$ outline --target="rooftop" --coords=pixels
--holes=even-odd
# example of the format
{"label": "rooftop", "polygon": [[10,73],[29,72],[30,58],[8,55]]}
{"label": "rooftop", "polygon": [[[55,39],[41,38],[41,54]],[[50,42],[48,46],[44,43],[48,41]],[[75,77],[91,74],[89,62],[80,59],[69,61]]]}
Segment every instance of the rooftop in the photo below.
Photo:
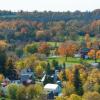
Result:
{"label": "rooftop", "polygon": [[47,89],[54,90],[59,86],[56,84],[46,84],[44,87],[44,89]]}

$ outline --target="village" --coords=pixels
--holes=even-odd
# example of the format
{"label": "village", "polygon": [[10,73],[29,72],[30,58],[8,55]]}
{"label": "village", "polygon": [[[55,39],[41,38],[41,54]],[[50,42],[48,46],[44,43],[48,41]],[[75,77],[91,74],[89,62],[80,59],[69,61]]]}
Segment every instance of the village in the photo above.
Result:
{"label": "village", "polygon": [[[88,71],[89,68],[95,69],[95,68],[99,69],[100,65],[100,42],[91,42],[90,38],[88,34],[86,34],[84,38],[85,38],[85,40],[86,44],[81,44],[80,46],[74,42],[72,41],[67,41],[64,43],[62,43],[58,46],[52,47],[51,50],[47,43],[41,43],[40,47],[39,47],[41,50],[41,54],[42,58],[40,60],[40,56],[37,54],[33,55],[29,55],[28,58],[22,58],[22,60],[17,61],[16,64],[16,69],[12,67],[7,75],[9,76],[4,78],[1,74],[0,78],[1,82],[0,88],[1,90],[1,97],[7,97],[7,89],[8,89],[10,85],[14,85],[14,84],[20,87],[20,86],[24,85],[23,86],[27,87],[31,85],[40,84],[38,85],[42,86],[42,90],[43,100],[53,100],[57,97],[60,97],[64,95],[63,90],[65,88],[64,84],[66,84],[63,82],[70,80],[68,79],[69,77],[68,72],[65,71],[68,70],[70,75],[71,75],[70,71],[71,67],[73,69],[72,65],[73,66],[76,66],[76,70],[78,66],[81,67],[77,69],[81,69],[81,68]],[[42,54],[43,52],[46,53],[47,56],[43,56]],[[24,100],[31,100],[26,95],[26,99]],[[13,66],[11,60],[9,64],[11,65],[9,66]],[[43,70],[41,67],[41,66],[45,68]],[[37,67],[36,69],[34,66],[36,65]],[[13,91],[14,90],[11,90],[11,94]],[[50,53],[47,52],[50,50]],[[38,55],[39,57],[39,58],[37,57]],[[83,67],[86,66],[88,67]],[[69,91],[70,93],[70,88]],[[57,51],[58,49],[58,53]],[[34,69],[32,68],[34,67]],[[69,76],[71,77],[73,76]],[[39,60],[41,61],[38,61]],[[33,93],[34,95],[34,92]]]}

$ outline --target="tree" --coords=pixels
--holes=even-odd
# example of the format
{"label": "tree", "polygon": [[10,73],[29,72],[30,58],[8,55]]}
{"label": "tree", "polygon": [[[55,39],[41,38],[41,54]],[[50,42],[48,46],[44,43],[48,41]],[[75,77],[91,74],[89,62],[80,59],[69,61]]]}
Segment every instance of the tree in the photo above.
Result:
{"label": "tree", "polygon": [[23,50],[20,48],[16,48],[15,53],[16,51],[16,55],[19,57],[22,57],[23,53]]}
{"label": "tree", "polygon": [[35,98],[39,98],[37,97],[41,95],[43,91],[43,87],[41,85],[37,84],[35,84],[34,87],[34,94]]}
{"label": "tree", "polygon": [[88,42],[90,42],[90,36],[87,32],[85,36],[85,41]]}
{"label": "tree", "polygon": [[44,41],[48,41],[50,37],[51,37],[49,32],[46,30],[39,30],[37,31],[36,32],[36,38],[38,41],[43,40]]}
{"label": "tree", "polygon": [[24,86],[20,86],[18,89],[17,93],[16,94],[17,99],[15,100],[27,100],[27,96],[26,87]]}
{"label": "tree", "polygon": [[100,51],[99,49],[96,53],[96,58],[100,59]]}
{"label": "tree", "polygon": [[69,96],[74,93],[75,93],[75,89],[74,85],[70,82],[67,82],[63,89],[63,95],[65,96]]}
{"label": "tree", "polygon": [[69,82],[73,82],[73,72],[69,69],[67,69],[65,70],[66,76]]}
{"label": "tree", "polygon": [[0,84],[4,79],[4,78],[3,74],[0,74]]}
{"label": "tree", "polygon": [[48,61],[46,69],[46,74],[49,75],[50,74],[51,66],[50,68],[50,63]]}
{"label": "tree", "polygon": [[83,96],[83,90],[82,83],[80,79],[80,76],[79,69],[76,68],[74,74],[74,84],[76,93],[81,96],[82,94]]}
{"label": "tree", "polygon": [[66,57],[66,61],[67,59],[67,57],[72,56],[73,56],[73,55],[76,51],[78,47],[77,44],[71,41],[67,41],[69,42],[66,42],[60,45],[60,47],[58,49],[59,54]]}
{"label": "tree", "polygon": [[92,49],[88,52],[88,56],[91,58],[94,58],[95,54],[95,50],[93,49]]}
{"label": "tree", "polygon": [[83,100],[100,100],[100,94],[97,92],[86,92],[83,96]]}
{"label": "tree", "polygon": [[26,68],[30,68],[34,69],[35,68],[33,67],[38,65],[35,65],[36,59],[37,61],[39,60],[35,57],[37,56],[31,55],[28,56],[22,59],[19,59],[18,62],[17,60],[15,64],[17,69],[21,70],[22,69]]}
{"label": "tree", "polygon": [[81,100],[83,99],[79,96],[75,94],[71,94],[70,98],[67,100]]}
{"label": "tree", "polygon": [[27,100],[37,100],[41,99],[42,91],[43,90],[41,85],[30,85],[26,88],[27,96]]}
{"label": "tree", "polygon": [[31,44],[27,44],[24,49],[25,53],[27,54],[28,53],[32,54],[37,52],[38,48],[38,45],[33,43]]}
{"label": "tree", "polygon": [[0,73],[3,73],[5,75],[6,68],[5,67],[7,60],[7,55],[4,49],[3,51],[1,47],[0,52]]}
{"label": "tree", "polygon": [[16,76],[18,76],[16,71],[15,68],[14,61],[13,57],[9,57],[6,64],[7,68],[6,69],[6,77],[7,77],[11,80],[17,79],[18,77]]}
{"label": "tree", "polygon": [[67,100],[68,98],[69,97],[58,96],[57,95],[56,100]]}
{"label": "tree", "polygon": [[40,77],[42,76],[43,72],[43,67],[39,65],[37,67],[36,65],[35,71],[37,76]]}
{"label": "tree", "polygon": [[58,61],[54,60],[52,60],[52,64],[53,68],[58,69],[59,65],[58,66]]}
{"label": "tree", "polygon": [[86,47],[89,48],[93,47],[92,46],[92,43],[91,42],[89,33],[86,33],[85,36]]}
{"label": "tree", "polygon": [[10,84],[7,86],[7,90],[9,99],[14,100],[18,99],[17,98],[16,93],[17,95],[18,87],[16,84]]}
{"label": "tree", "polygon": [[40,53],[46,54],[48,56],[50,53],[50,45],[45,42],[41,42],[39,46],[38,51]]}

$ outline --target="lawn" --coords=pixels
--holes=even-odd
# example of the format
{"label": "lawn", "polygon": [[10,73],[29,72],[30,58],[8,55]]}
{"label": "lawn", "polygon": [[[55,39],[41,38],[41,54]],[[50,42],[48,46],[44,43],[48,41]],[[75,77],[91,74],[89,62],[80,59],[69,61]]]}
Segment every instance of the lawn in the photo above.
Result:
{"label": "lawn", "polygon": [[[75,64],[80,64],[81,60],[80,58],[70,57],[67,58],[67,62],[65,58],[66,57],[52,57],[48,58],[48,61],[52,62],[50,61],[55,60],[56,60],[61,64],[63,64],[65,62],[66,63],[66,67],[69,67]],[[86,60],[82,60],[82,62],[91,63],[95,61],[92,59],[88,59]],[[97,62],[100,62],[100,59],[98,59]]]}
{"label": "lawn", "polygon": [[[79,36],[79,41],[82,42],[83,41],[85,37],[83,36]],[[94,37],[90,37],[91,42],[92,41],[95,41],[96,38]],[[98,39],[99,40],[100,42],[100,39]]]}
{"label": "lawn", "polygon": [[[57,46],[58,46],[64,42],[45,42],[48,44],[54,47]],[[33,42],[38,45],[40,42]]]}

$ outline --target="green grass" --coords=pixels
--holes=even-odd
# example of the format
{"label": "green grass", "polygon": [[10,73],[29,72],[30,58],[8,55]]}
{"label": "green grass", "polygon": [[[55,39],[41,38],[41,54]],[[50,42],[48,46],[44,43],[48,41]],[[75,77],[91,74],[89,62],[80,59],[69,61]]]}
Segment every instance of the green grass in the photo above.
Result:
{"label": "green grass", "polygon": [[[61,64],[63,64],[65,62],[67,66],[68,67],[76,64],[80,64],[81,63],[80,58],[68,57],[66,62],[66,58],[64,57],[54,57],[56,58],[50,57],[52,58],[48,58],[48,61],[52,62],[52,60],[56,60],[57,61]],[[82,62],[89,63],[91,63],[95,61],[92,59],[88,59],[86,60],[82,60]],[[97,62],[100,62],[100,59],[98,59]]]}
{"label": "green grass", "polygon": [[[80,42],[84,40],[85,36],[79,36],[79,40]],[[92,41],[95,41],[97,39],[94,37],[90,37],[91,42]],[[99,40],[100,42],[100,39],[98,39]]]}
{"label": "green grass", "polygon": [[[61,42],[45,42],[48,44],[52,46],[58,46],[63,43]],[[38,45],[40,42],[33,42]]]}

